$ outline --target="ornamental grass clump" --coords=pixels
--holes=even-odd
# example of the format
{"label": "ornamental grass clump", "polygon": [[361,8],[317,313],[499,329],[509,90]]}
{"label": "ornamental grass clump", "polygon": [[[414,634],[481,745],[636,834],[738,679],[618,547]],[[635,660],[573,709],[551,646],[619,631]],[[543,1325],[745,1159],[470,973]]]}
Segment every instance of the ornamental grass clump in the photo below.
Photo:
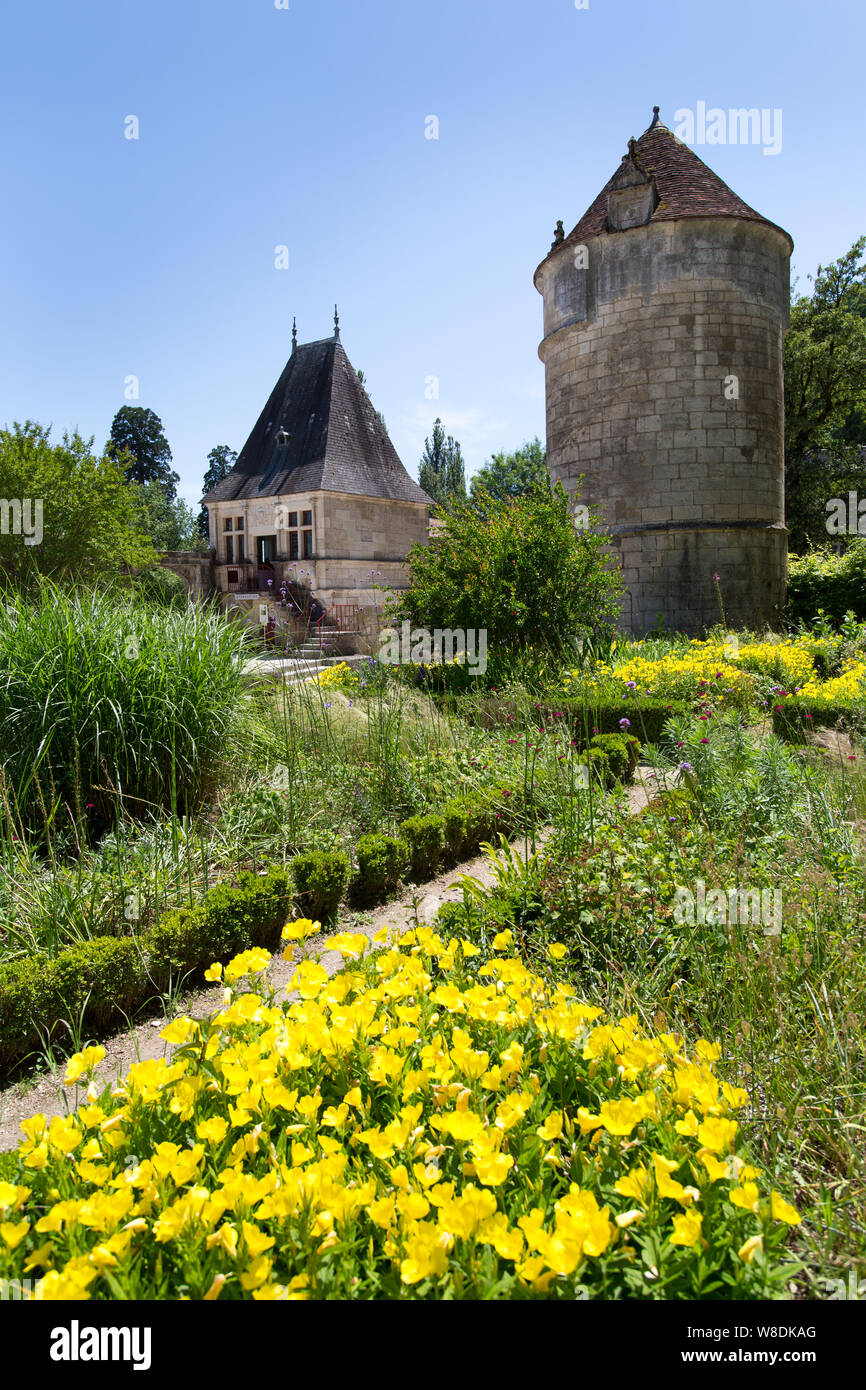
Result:
{"label": "ornamental grass clump", "polygon": [[157,810],[192,810],[221,768],[247,708],[242,672],[244,637],[239,624],[210,608],[190,604],[176,611],[139,602],[130,594],[110,587],[68,590],[44,580],[34,597],[0,605],[0,722],[4,731],[4,810],[27,828],[74,824],[80,840],[114,822],[119,808],[138,818]]}
{"label": "ornamental grass clump", "polygon": [[[34,1296],[50,1299],[387,1299],[764,1298],[779,1293],[788,1273],[781,1246],[798,1213],[745,1153],[739,1119],[749,1096],[717,1074],[718,1046],[668,1033],[646,1034],[634,1016],[609,1019],[509,956],[507,938],[493,944],[500,954],[480,966],[477,948],[422,927],[374,954],[366,937],[345,933],[327,943],[353,964],[333,978],[311,957],[299,960],[291,985],[300,997],[279,1007],[261,983],[268,952],[252,950],[207,974],[224,985],[223,1007],[208,1021],[176,1018],[161,1033],[174,1055],[133,1064],[124,1080],[103,1090],[91,1078],[105,1053],[92,1047],[71,1059],[66,1080],[89,1085],[85,1104],[71,1116],[28,1119],[14,1169],[0,1183],[0,1279],[37,1281]],[[290,952],[320,924],[301,920],[284,929]]]}

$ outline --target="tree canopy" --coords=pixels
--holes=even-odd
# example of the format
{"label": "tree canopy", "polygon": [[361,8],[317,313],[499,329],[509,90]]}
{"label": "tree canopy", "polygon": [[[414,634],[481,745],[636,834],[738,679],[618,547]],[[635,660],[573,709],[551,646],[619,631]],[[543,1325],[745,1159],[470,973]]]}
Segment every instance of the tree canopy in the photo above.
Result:
{"label": "tree canopy", "polygon": [[471,494],[474,499],[482,492],[499,499],[522,496],[532,492],[540,486],[545,489],[550,483],[546,465],[546,450],[540,439],[536,437],[511,453],[498,452],[472,477],[470,485]]}
{"label": "tree canopy", "polygon": [[432,439],[427,437],[419,471],[419,485],[440,507],[450,501],[466,497],[465,467],[461,447],[452,436],[446,436],[441,419],[437,418],[434,424]]}
{"label": "tree canopy", "polygon": [[60,443],[51,442],[51,429],[30,421],[0,431],[0,494],[9,504],[13,498],[22,504],[21,524],[16,527],[16,517],[10,514],[0,536],[0,561],[6,580],[24,588],[41,574],[57,578],[86,578],[155,563],[157,556],[146,529],[140,498],[126,483],[123,462],[105,453],[101,458],[93,453],[93,438],[86,442],[78,432],[64,434]]}
{"label": "tree canopy", "polygon": [[799,554],[811,544],[824,544],[828,541],[826,503],[835,497],[846,498],[850,489],[866,495],[866,329],[866,237],[861,237],[845,255],[826,267],[818,266],[811,294],[797,297],[792,302],[791,325],[784,344],[785,410],[786,515],[791,549]]}
{"label": "tree canopy", "polygon": [[126,480],[143,485],[154,481],[166,484],[174,497],[180,476],[171,469],[172,455],[160,418],[152,410],[136,406],[123,406],[116,414],[112,422],[109,440],[105,452],[124,463]]}
{"label": "tree canopy", "polygon": [[[211,449],[207,457],[208,466],[204,475],[201,495],[205,495],[227,477],[234,467],[238,457],[237,452],[224,443]],[[209,536],[208,514],[206,507],[202,506],[198,518],[198,527],[200,535],[204,542],[208,542]]]}

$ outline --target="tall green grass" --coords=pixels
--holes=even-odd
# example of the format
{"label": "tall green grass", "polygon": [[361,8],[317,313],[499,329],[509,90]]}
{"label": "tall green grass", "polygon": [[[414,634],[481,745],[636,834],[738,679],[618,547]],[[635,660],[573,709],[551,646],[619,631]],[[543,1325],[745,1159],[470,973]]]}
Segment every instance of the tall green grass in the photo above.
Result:
{"label": "tall green grass", "polygon": [[115,823],[120,809],[134,816],[156,810],[185,812],[195,807],[215,774],[242,716],[245,697],[241,658],[245,640],[241,627],[212,608],[190,605],[175,612],[136,601],[134,596],[108,587],[72,591],[44,581],[34,598],[0,604],[0,724],[3,730],[1,789],[6,834],[71,830],[79,844]]}

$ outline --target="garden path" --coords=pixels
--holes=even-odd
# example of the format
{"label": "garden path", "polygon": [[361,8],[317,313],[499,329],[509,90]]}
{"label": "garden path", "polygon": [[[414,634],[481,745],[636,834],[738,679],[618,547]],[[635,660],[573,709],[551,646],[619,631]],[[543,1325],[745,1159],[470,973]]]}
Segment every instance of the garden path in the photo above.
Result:
{"label": "garden path", "polygon": [[[487,856],[480,856],[457,865],[427,883],[416,887],[392,902],[363,913],[342,913],[335,930],[350,930],[372,938],[385,926],[397,937],[419,923],[430,922],[443,903],[460,901],[463,894],[456,881],[463,875],[469,875],[490,887],[496,880],[495,866]],[[21,1137],[20,1122],[38,1112],[50,1117],[69,1113],[85,1100],[84,1087],[63,1085],[65,1063],[49,1072],[17,1083],[0,1092],[0,1151],[16,1147]],[[145,1021],[102,1041],[107,1054],[97,1073],[100,1087],[123,1076],[134,1062],[170,1055],[173,1048],[158,1036],[170,1019],[162,1016]],[[222,1001],[222,986],[216,983],[179,998],[175,1012],[200,1020],[217,1011]],[[327,951],[331,931],[308,939],[305,953],[316,955],[330,976],[343,967],[343,957],[337,950]],[[653,797],[650,768],[638,767],[635,782],[628,790],[629,814],[637,814]],[[285,992],[294,971],[295,963],[285,962],[280,954],[275,954],[265,978],[280,999],[298,997]],[[514,850],[526,857],[528,843],[521,838],[512,842]],[[536,843],[541,844],[550,832],[541,832]]]}

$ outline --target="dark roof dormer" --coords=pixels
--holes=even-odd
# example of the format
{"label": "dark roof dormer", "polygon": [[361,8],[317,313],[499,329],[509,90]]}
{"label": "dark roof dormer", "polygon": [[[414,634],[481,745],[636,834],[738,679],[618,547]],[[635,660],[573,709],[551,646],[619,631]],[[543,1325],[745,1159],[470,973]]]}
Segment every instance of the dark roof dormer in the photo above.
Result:
{"label": "dark roof dormer", "polygon": [[649,222],[659,202],[659,195],[655,179],[643,166],[638,159],[636,139],[632,138],[629,142],[628,152],[623,158],[620,168],[611,181],[607,195],[607,230],[618,231],[645,225]]}

